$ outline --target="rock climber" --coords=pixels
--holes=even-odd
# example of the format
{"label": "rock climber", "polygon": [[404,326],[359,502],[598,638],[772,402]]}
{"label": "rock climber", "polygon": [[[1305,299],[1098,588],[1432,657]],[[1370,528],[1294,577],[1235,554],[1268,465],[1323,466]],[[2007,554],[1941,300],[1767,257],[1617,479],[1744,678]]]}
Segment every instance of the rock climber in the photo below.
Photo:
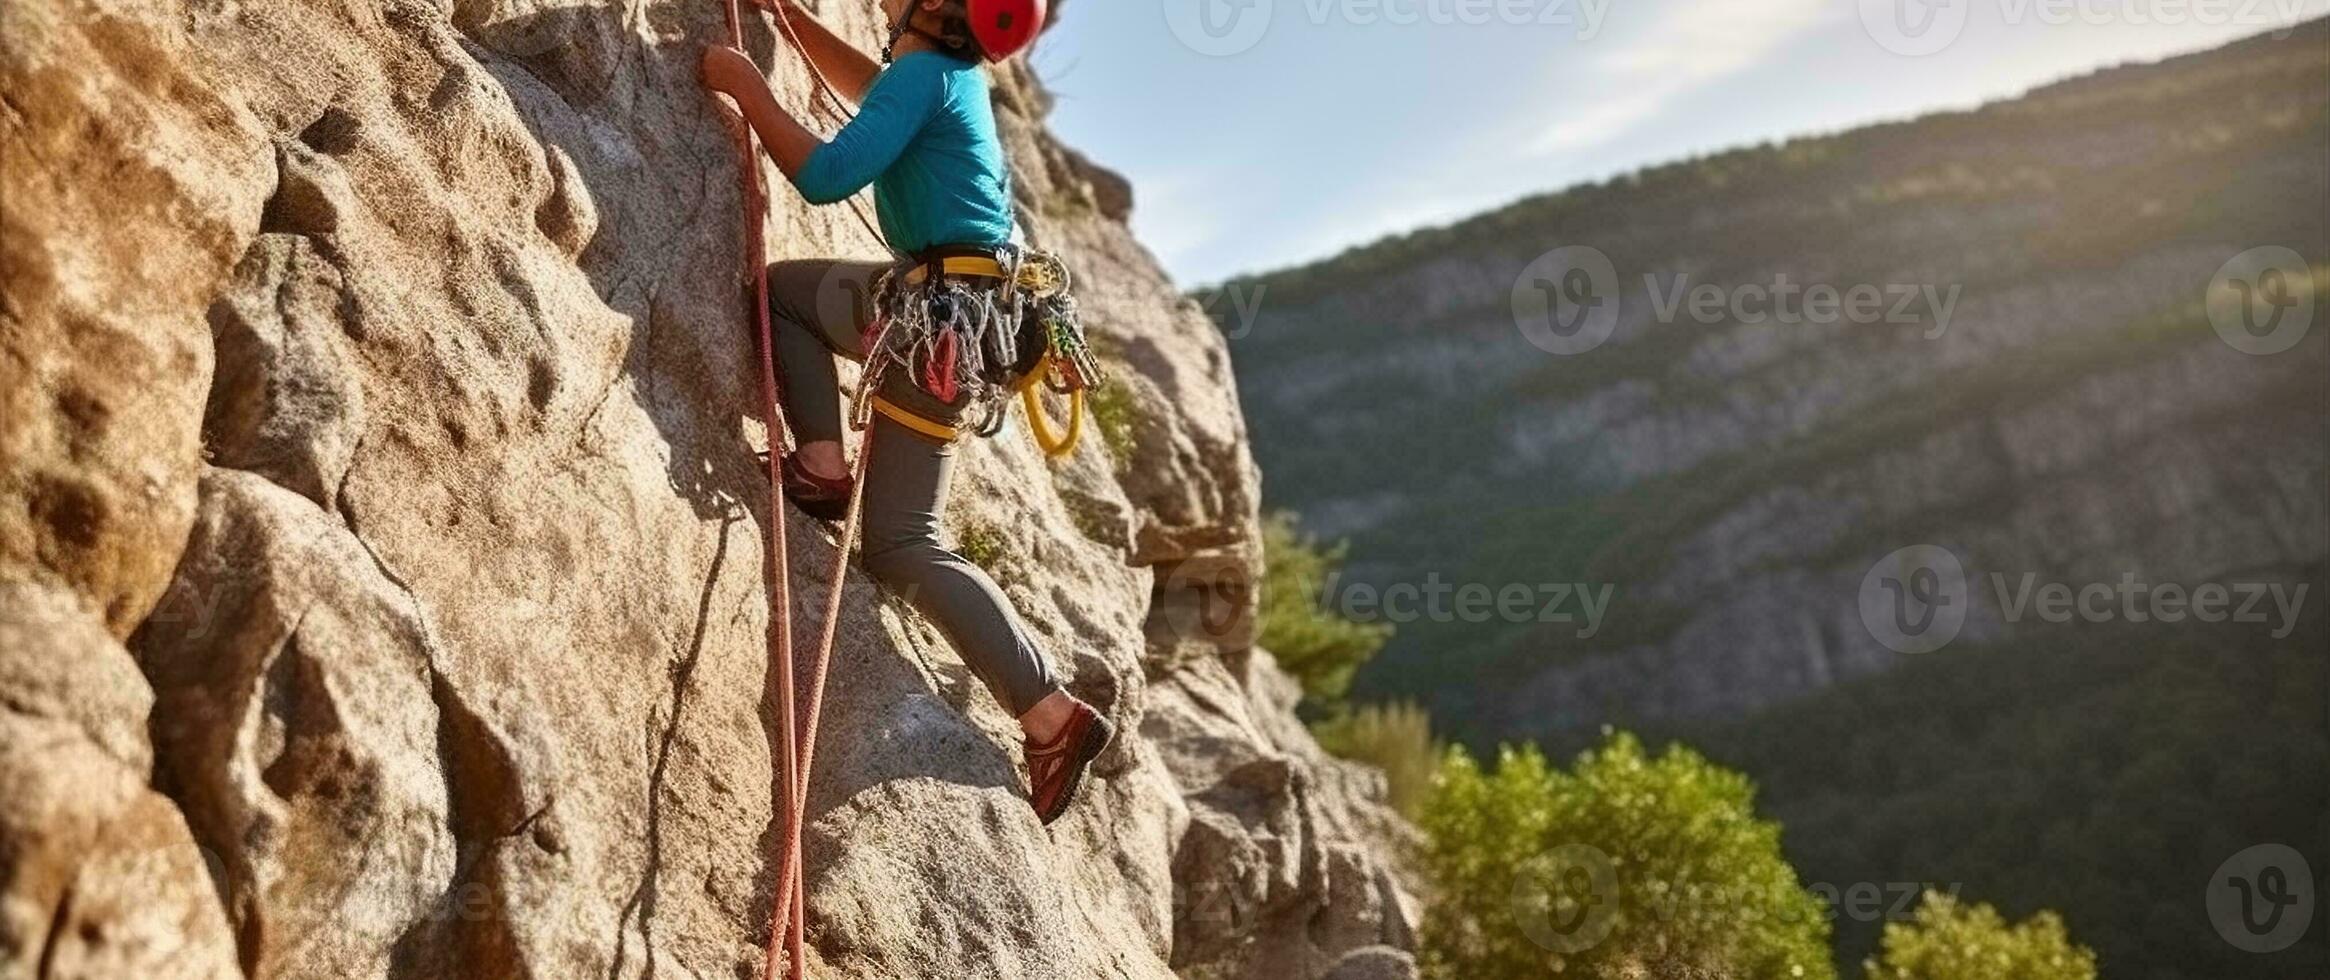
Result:
{"label": "rock climber", "polygon": [[[938,625],[967,664],[1024,730],[1029,802],[1046,825],[1067,812],[1092,761],[1109,744],[1114,726],[1093,707],[1069,694],[1002,592],[981,568],[940,544],[936,532],[960,431],[992,431],[1000,393],[1019,387],[1029,371],[1021,329],[1010,181],[981,61],[999,62],[1023,50],[1045,24],[1045,0],[880,0],[889,35],[879,61],[857,50],[791,0],[772,0],[803,55],[831,88],[859,110],[828,142],[782,108],[756,66],[741,52],[718,45],[705,51],[700,74],[707,88],[732,98],[779,168],[814,205],[844,201],[871,183],[882,236],[901,258],[895,261],[798,260],[773,263],[766,271],[784,410],[799,444],[781,463],[783,490],[796,507],[823,521],[839,520],[849,503],[852,477],[842,444],[843,407],[834,354],[885,367],[872,391],[871,438],[863,458],[863,566]],[[878,313],[891,319],[877,351],[866,331]]]}

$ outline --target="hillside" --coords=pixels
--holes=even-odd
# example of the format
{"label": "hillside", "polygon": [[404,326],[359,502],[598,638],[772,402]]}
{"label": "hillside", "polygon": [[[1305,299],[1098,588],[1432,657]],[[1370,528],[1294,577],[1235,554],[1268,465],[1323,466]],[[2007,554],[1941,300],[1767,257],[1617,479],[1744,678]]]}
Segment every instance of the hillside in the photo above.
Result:
{"label": "hillside", "polygon": [[[13,0],[0,8],[0,978],[757,977],[773,883],[775,698],[764,641],[767,522],[788,520],[802,633],[814,624],[834,544],[822,525],[769,509],[743,278],[739,164],[694,65],[727,28],[714,0],[194,3]],[[1022,66],[996,73],[998,107],[1031,240],[1065,250],[1129,411],[1126,462],[1097,437],[1055,466],[1018,432],[963,448],[947,533],[973,540],[1079,695],[1112,711],[1123,730],[1077,811],[1047,831],[1021,797],[1017,733],[931,625],[856,574],[847,589],[807,834],[810,956],[819,978],[1401,978],[1415,910],[1390,853],[1410,833],[1381,804],[1381,776],[1325,757],[1292,715],[1297,688],[1250,639],[1181,637],[1151,626],[1187,596],[1256,566],[1258,483],[1221,340],[1125,230],[1129,190],[1043,130],[1048,98]],[[840,208],[811,211],[783,189],[765,220],[774,258],[880,253]],[[758,16],[747,35],[787,101],[806,105],[809,80]],[[874,4],[826,2],[825,16],[874,47]]]}
{"label": "hillside", "polygon": [[[1327,262],[1227,283],[1207,307],[1228,334],[1272,505],[1299,511],[1310,531],[1352,540],[1352,584],[1576,584],[1609,591],[1609,607],[1590,637],[1574,600],[1561,624],[1450,615],[1409,623],[1359,685],[1373,697],[1422,696],[1471,738],[1528,735],[1604,723],[1740,717],[1900,663],[1864,628],[1855,602],[1862,577],[1882,555],[1921,542],[1949,547],[1977,583],[1994,571],[2045,582],[2289,580],[2330,553],[2330,420],[2321,386],[2330,340],[2315,328],[2294,351],[2258,358],[2221,342],[2204,310],[2212,277],[2234,256],[2260,244],[2293,248],[2322,275],[2330,241],[2330,23],[2155,65],[2111,69],[1981,109],[1716,155],[1528,200],[1470,220],[1359,248]],[[1537,348],[1515,324],[1516,286],[1542,254],[1576,244],[1601,250],[1617,272],[1615,335],[1599,348],[1563,357]],[[1882,289],[1876,322],[1743,323],[1730,307],[1695,317],[1692,292],[1786,285]],[[1984,602],[1964,628],[1970,641],[2003,639],[2013,629]]]}
{"label": "hillside", "polygon": [[[2116,979],[2315,978],[2330,968],[2330,940],[2254,957],[2225,942],[2194,895],[2226,856],[2268,840],[2330,853],[2329,734],[2330,385],[2330,21],[2204,53],[2099,72],[1979,109],[1717,154],[1524,201],[1453,225],[1379,242],[1314,265],[1236,280],[1204,299],[1230,345],[1266,479],[1264,506],[1297,511],[1311,533],[1349,540],[1349,565],[1329,604],[1374,619],[1393,588],[1412,590],[1395,639],[1356,681],[1361,699],[1421,701],[1439,729],[1478,747],[1527,738],[1566,754],[1606,724],[1688,743],[1753,777],[1803,880],[1833,889],[1946,887],[2019,916],[2056,908]],[[2131,622],[2119,608],[2054,624],[2014,599],[2025,581],[2071,587],[2223,584],[2279,588],[2300,614],[2245,623]],[[2293,349],[2261,357],[2234,349],[2217,327],[2237,289],[2212,283],[2232,259],[2262,246],[2282,246],[2311,268],[2313,325]],[[1964,568],[1963,627],[1945,648],[1905,654],[1882,642],[1887,556],[1915,544],[1945,548]],[[1726,301],[1783,284],[1855,288],[1905,291],[1905,322],[1745,322],[1771,305],[1689,307],[1702,286]],[[1615,310],[1607,343],[1565,355],[1531,342],[1566,336],[1555,314]],[[1838,915],[1833,924],[1847,976],[1874,947],[1883,917]],[[1542,257],[1568,245],[1599,249],[1615,291],[1588,271],[1583,292]],[[1517,616],[1452,590],[1518,586],[1536,596]]]}

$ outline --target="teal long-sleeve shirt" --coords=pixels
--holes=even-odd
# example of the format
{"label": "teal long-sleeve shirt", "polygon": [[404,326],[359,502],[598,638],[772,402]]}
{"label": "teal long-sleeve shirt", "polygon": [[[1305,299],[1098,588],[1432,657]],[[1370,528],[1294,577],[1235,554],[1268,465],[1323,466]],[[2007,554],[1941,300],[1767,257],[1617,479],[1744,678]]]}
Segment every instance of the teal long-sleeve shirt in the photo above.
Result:
{"label": "teal long-sleeve shirt", "polygon": [[932,51],[914,51],[898,58],[873,80],[854,120],[811,154],[793,181],[805,198],[816,205],[841,201],[872,183],[881,230],[893,250],[908,254],[941,244],[999,244],[1009,240],[1011,223],[1009,179],[995,125],[986,78],[977,65]]}

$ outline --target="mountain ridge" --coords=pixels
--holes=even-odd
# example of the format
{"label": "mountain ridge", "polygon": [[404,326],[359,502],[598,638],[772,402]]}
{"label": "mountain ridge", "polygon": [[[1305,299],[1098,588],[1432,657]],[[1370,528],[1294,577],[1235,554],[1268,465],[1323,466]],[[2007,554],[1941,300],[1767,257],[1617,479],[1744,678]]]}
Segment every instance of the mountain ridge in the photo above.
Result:
{"label": "mountain ridge", "polygon": [[1414,239],[1445,236],[1453,238],[1477,224],[1488,229],[1500,215],[1536,204],[1547,204],[1572,194],[1638,185],[1647,176],[1723,157],[1781,150],[1798,143],[1815,142],[1947,119],[1975,116],[1993,108],[2003,108],[2108,76],[2117,81],[2147,69],[2167,68],[2190,59],[2205,58],[2234,46],[2267,44],[2308,32],[2321,33],[2325,18],[2289,25],[2287,36],[2275,29],[2222,45],[2146,60],[2131,60],[2100,66],[2034,85],[2020,92],[1984,100],[1966,107],[1913,110],[1908,114],[1719,147],[1665,161],[1646,164],[1597,180],[1587,180],[1550,190],[1529,193],[1501,204],[1446,221],[1382,235],[1314,258],[1229,275],[1215,281],[1193,285],[1185,291],[1205,303],[1218,320],[1225,313],[1211,308],[1244,287],[1302,276],[1307,273],[1365,259],[1382,249],[1396,254],[1400,245]]}
{"label": "mountain ridge", "polygon": [[[2313,20],[2289,34],[2047,85],[2020,101],[1652,168],[1626,180],[1548,195],[1338,262],[1244,281],[1246,314],[1218,301],[1208,310],[1229,337],[1273,505],[1297,510],[1316,533],[1352,539],[1350,580],[1377,588],[1437,575],[1458,581],[1607,583],[1620,593],[1610,634],[1584,645],[1517,623],[1423,623],[1405,631],[1359,681],[1369,697],[1423,696],[1479,738],[1514,737],[1607,719],[1689,718],[1751,711],[1896,662],[1852,612],[1860,574],[1894,548],[1937,542],[1967,553],[1968,568],[2085,576],[2084,565],[2180,580],[2257,569],[2285,577],[2317,560],[2326,546],[2311,378],[2325,351],[2319,329],[2282,356],[2253,358],[2220,341],[2208,314],[2211,277],[2246,248],[2287,243],[2321,271],[2330,261],[2318,204],[2330,201],[2319,145],[2329,132],[2330,21]],[[1617,324],[1603,345],[1565,358],[1537,349],[1513,318],[1525,275],[1559,246],[1590,246],[1616,269]],[[1732,297],[1785,282],[1849,289],[1904,285],[1955,299],[1909,324],[1745,323],[1728,306],[1707,320],[1660,308],[1678,283]],[[1455,667],[1506,693],[1484,705],[1427,680]],[[1524,720],[1527,704],[1575,707],[1577,721]],[[1992,612],[1967,626],[1970,640],[2001,638],[2007,626]],[[2291,420],[2281,432],[2253,420],[2260,410]],[[2189,465],[2214,473],[2204,481],[2171,479]],[[2159,455],[2149,469],[2130,469],[2137,450]]]}

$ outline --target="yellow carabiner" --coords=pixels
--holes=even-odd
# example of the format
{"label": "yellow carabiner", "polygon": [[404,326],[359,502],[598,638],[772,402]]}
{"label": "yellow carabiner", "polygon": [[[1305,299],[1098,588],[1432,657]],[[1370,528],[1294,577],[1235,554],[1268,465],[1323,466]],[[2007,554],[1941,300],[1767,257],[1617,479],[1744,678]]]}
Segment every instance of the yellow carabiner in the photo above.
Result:
{"label": "yellow carabiner", "polygon": [[1038,383],[1052,367],[1052,357],[1047,354],[1033,371],[1020,382],[1020,393],[1031,433],[1048,458],[1060,458],[1072,452],[1080,440],[1084,419],[1084,391],[1080,388],[1069,393],[1069,416],[1067,432],[1064,436],[1056,436],[1051,430],[1048,417],[1043,410],[1038,394]]}

